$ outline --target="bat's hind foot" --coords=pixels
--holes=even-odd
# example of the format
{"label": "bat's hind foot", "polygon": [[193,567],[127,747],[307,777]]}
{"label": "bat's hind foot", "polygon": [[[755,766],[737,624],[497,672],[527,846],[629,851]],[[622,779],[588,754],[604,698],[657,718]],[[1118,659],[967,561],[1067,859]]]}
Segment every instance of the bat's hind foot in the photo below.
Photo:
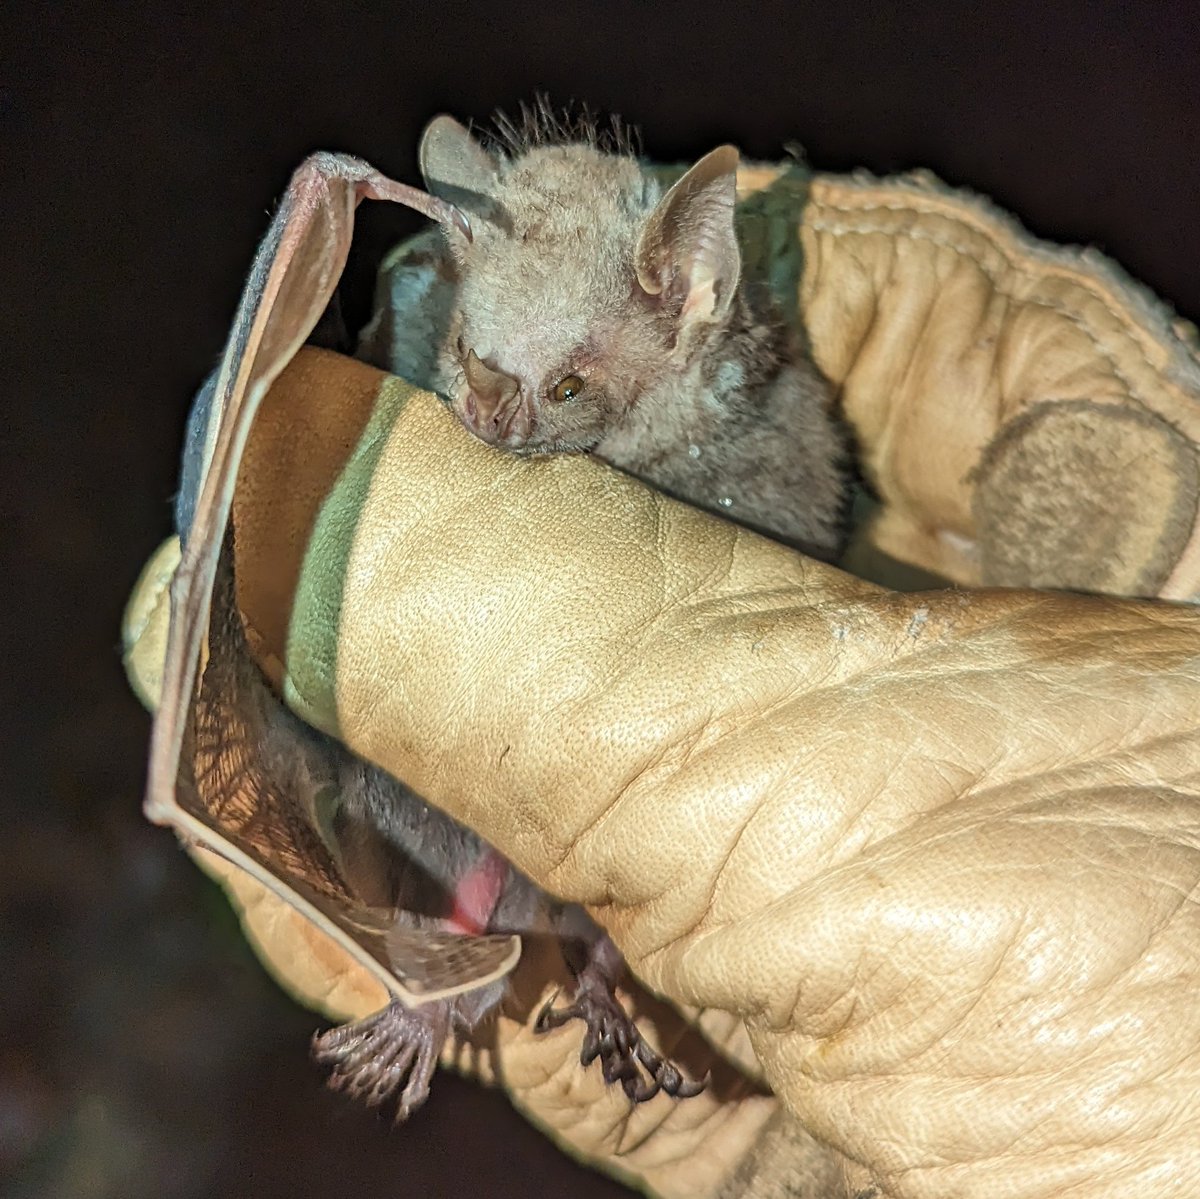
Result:
{"label": "bat's hind foot", "polygon": [[707,1082],[688,1080],[673,1063],[657,1054],[642,1037],[635,1022],[625,1011],[603,971],[589,966],[580,973],[575,998],[570,1005],[556,1009],[553,1000],[542,1009],[535,1023],[535,1032],[545,1032],[578,1018],[587,1025],[579,1060],[585,1067],[599,1057],[604,1079],[609,1084],[619,1082],[628,1098],[635,1103],[645,1102],[662,1091],[674,1097],[685,1098],[700,1094]]}
{"label": "bat's hind foot", "polygon": [[377,1107],[397,1095],[396,1124],[401,1122],[426,1101],[439,1056],[449,1030],[449,1006],[436,1001],[413,1009],[395,1001],[371,1017],[314,1036],[312,1050],[315,1061],[332,1069],[328,1086]]}

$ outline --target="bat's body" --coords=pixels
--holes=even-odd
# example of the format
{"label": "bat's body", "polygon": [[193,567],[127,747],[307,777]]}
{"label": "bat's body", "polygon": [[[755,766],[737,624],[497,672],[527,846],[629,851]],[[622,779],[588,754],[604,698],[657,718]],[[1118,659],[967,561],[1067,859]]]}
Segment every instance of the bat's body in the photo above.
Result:
{"label": "bat's body", "polygon": [[639,1101],[661,1090],[683,1097],[699,1089],[644,1043],[614,994],[624,964],[612,943],[579,907],[557,903],[478,839],[383,772],[296,718],[266,682],[249,654],[234,599],[227,524],[244,435],[264,383],[282,368],[281,349],[311,333],[338,273],[310,267],[343,262],[353,207],[364,195],[410,205],[438,222],[452,251],[439,255],[438,298],[450,298],[450,335],[424,358],[468,426],[484,439],[519,452],[590,451],[679,496],[829,556],[840,543],[844,487],[841,438],[829,409],[829,388],[760,296],[740,282],[740,257],[732,232],[736,153],[727,147],[710,154],[664,195],[628,153],[604,154],[595,145],[531,146],[503,165],[448,118],[438,118],[422,142],[422,164],[435,196],[389,180],[358,159],[317,153],[295,174],[251,273],[221,368],[208,394],[219,414],[220,435],[208,440],[202,411],[189,441],[181,524],[186,550],[175,582],[162,705],[156,721],[146,813],[236,861],[389,978],[396,1000],[374,1017],[318,1036],[315,1054],[334,1069],[334,1082],[376,1104],[396,1095],[401,1118],[422,1102],[446,1036],[475,1028],[504,999],[515,934],[549,933],[561,939],[578,982],[570,1005],[539,1014],[543,1030],[577,1018],[586,1022],[580,1061],[600,1060],[605,1078]]}
{"label": "bat's body", "polygon": [[842,549],[849,481],[846,437],[833,412],[832,387],[804,351],[796,331],[786,326],[761,281],[744,277],[734,224],[737,153],[728,145],[708,154],[667,192],[622,146],[602,150],[586,128],[572,140],[544,112],[531,114],[519,134],[509,127],[509,154],[488,150],[450,117],[435,118],[422,138],[421,166],[431,192],[463,210],[471,230],[441,222],[457,278],[448,328],[437,362],[435,382],[468,428],[493,445],[522,453],[587,451],[669,493],[829,559]]}
{"label": "bat's body", "polygon": [[[773,308],[765,289],[742,277],[733,223],[737,156],[728,146],[706,157],[666,194],[629,153],[604,151],[587,139],[547,145],[544,115],[527,127],[514,157],[493,155],[448,117],[432,121],[422,141],[421,164],[431,193],[463,216],[440,222],[446,247],[431,247],[432,274],[412,310],[393,314],[393,329],[416,330],[378,363],[445,393],[468,428],[493,445],[522,453],[589,451],[661,489],[829,558],[842,548],[847,482],[845,440],[832,411],[831,388]],[[468,891],[479,894],[479,863],[491,860],[479,840],[374,768],[363,767],[343,790],[342,859],[364,878],[391,878],[389,903],[444,919]],[[661,1088],[684,1095],[693,1088],[642,1044],[612,993],[623,964],[617,951],[581,910],[557,904],[504,864],[489,911],[476,913],[477,931],[554,932],[582,946],[578,994],[573,1007],[545,1016],[543,1027],[577,1015],[588,1023],[582,1059],[602,1056],[606,1075],[639,1099]],[[358,1071],[377,1048],[374,1031],[329,1033],[321,1055]],[[449,1022],[479,1019],[502,998],[501,983],[456,1000]],[[639,1061],[654,1081],[647,1089],[638,1076]]]}

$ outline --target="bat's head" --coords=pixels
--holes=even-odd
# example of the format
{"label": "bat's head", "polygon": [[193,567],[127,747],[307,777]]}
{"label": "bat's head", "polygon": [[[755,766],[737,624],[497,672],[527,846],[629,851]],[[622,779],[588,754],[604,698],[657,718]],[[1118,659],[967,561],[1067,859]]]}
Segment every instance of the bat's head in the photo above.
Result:
{"label": "bat's head", "polygon": [[664,195],[630,153],[606,153],[591,143],[535,144],[512,156],[487,149],[451,117],[432,120],[421,139],[420,162],[428,189],[464,214],[470,231],[443,223],[460,275],[458,307],[449,350],[457,368],[450,396],[455,412],[474,433],[490,443],[526,453],[593,449],[646,396],[683,370],[729,314],[741,267],[733,224],[737,151],[726,145],[704,157]]}

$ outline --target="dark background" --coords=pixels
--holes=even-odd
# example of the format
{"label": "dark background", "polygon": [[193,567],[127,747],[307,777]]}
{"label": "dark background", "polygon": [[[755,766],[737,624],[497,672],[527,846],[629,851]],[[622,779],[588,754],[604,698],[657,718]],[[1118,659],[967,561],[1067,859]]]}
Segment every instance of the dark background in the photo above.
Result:
{"label": "dark background", "polygon": [[[397,178],[414,181],[418,131],[440,109],[477,120],[546,88],[557,101],[577,97],[641,125],[647,154],[675,161],[733,139],[749,157],[778,158],[783,142],[800,141],[817,169],[894,171],[916,165],[991,196],[1045,238],[1097,244],[1191,318],[1200,316],[1200,25],[1194,3],[1070,4],[1057,0],[1003,4],[611,3],[600,5],[278,5],[211,2],[200,6],[7,4],[0,18],[0,346],[4,392],[3,441],[3,857],[0,870],[0,1173],[11,1196],[106,1197],[291,1196],[619,1193],[557,1155],[496,1096],[443,1076],[426,1108],[400,1133],[325,1091],[305,1047],[318,1018],[291,1005],[256,966],[220,896],[139,811],[149,720],[127,689],[117,656],[121,608],[144,560],[167,532],[185,408],[218,355],[250,257],[290,172],[312,148],[351,150]],[[392,205],[363,206],[351,269],[351,300],[366,293],[373,257],[416,220]]]}

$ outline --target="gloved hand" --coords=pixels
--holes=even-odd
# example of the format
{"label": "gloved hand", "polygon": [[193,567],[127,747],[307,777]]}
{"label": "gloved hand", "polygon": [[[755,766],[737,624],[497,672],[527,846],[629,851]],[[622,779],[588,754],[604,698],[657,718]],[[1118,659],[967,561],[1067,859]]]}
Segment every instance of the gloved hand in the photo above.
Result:
{"label": "gloved hand", "polygon": [[[663,1194],[766,1193],[793,1169],[898,1196],[1125,1194],[1196,1183],[1196,1086],[1200,1065],[1195,836],[1200,748],[1200,616],[1174,606],[1022,593],[895,593],[849,578],[661,497],[582,458],[517,461],[472,441],[432,398],[335,356],[304,352],[275,387],[253,431],[235,503],[239,597],[260,660],[298,710],[481,832],[546,888],[590,907],[645,982],[683,1007],[752,1076],[761,1071],[777,1100],[733,1075],[705,1097],[625,1116],[580,1072],[570,1029],[534,1040],[522,1004],[497,1037],[505,1084],[520,1104],[582,1152],[620,1167]],[[1120,426],[1187,454],[1186,422],[1128,415],[1139,402],[1157,411],[1178,377],[1126,362],[1128,327],[1115,328],[1114,301],[1077,306],[1068,327],[1087,331],[1077,352],[1129,387],[1129,404],[1046,409],[1010,388],[965,439],[949,437],[950,388],[906,392],[876,421],[865,380],[881,380],[878,346],[924,293],[908,278],[865,326],[831,320],[837,296],[862,297],[845,272],[863,253],[820,258],[829,241],[880,238],[911,269],[910,231],[951,219],[939,210],[905,226],[897,204],[856,206],[844,195],[813,222],[805,309],[821,364],[842,384],[885,506],[879,543],[954,577],[970,576],[971,543],[1009,502],[1010,530],[1041,518],[1046,464],[1066,442]],[[299,924],[254,898],[246,920],[277,967],[313,1001],[353,1016],[380,1004],[362,973],[294,952]],[[1110,589],[1194,592],[1195,539],[1176,511],[1189,479],[1182,465],[1130,527],[1159,519],[1154,550],[1123,583],[1118,552],[1100,581]],[[977,468],[975,493],[955,491],[966,472],[952,454],[924,474],[905,414],[941,414],[945,441]],[[1013,312],[995,379],[1012,380],[1028,312]],[[981,560],[1034,573],[1045,556],[1026,562],[992,531]],[[1071,512],[1106,502],[1119,525],[1113,489],[1092,489]],[[906,195],[907,208],[947,209],[944,198]],[[968,274],[999,275],[979,246]],[[817,286],[841,265],[841,290]],[[1031,467],[1036,504],[1021,507]],[[664,1010],[667,1041],[682,1027]]]}
{"label": "gloved hand", "polygon": [[[306,552],[344,567],[301,574],[283,659],[296,705],[482,834],[549,891],[584,905],[610,932],[641,979],[679,1004],[731,1012],[743,1022],[766,1079],[791,1113],[889,1195],[1132,1193],[1192,1176],[1200,1085],[1200,907],[1196,814],[1200,807],[1200,613],[1190,607],[1022,592],[888,593],[685,507],[585,458],[513,459],[471,440],[433,398],[394,383],[369,450],[350,459],[318,517]],[[236,516],[242,529],[298,453],[293,412],[302,394],[329,396],[337,360],[305,354],[281,384],[286,401],[263,412]],[[260,521],[239,548],[244,609],[255,626],[254,577],[276,573],[287,547],[276,526]],[[370,469],[370,500],[350,516],[340,501],[361,495]],[[337,607],[336,655],[326,616]]]}

